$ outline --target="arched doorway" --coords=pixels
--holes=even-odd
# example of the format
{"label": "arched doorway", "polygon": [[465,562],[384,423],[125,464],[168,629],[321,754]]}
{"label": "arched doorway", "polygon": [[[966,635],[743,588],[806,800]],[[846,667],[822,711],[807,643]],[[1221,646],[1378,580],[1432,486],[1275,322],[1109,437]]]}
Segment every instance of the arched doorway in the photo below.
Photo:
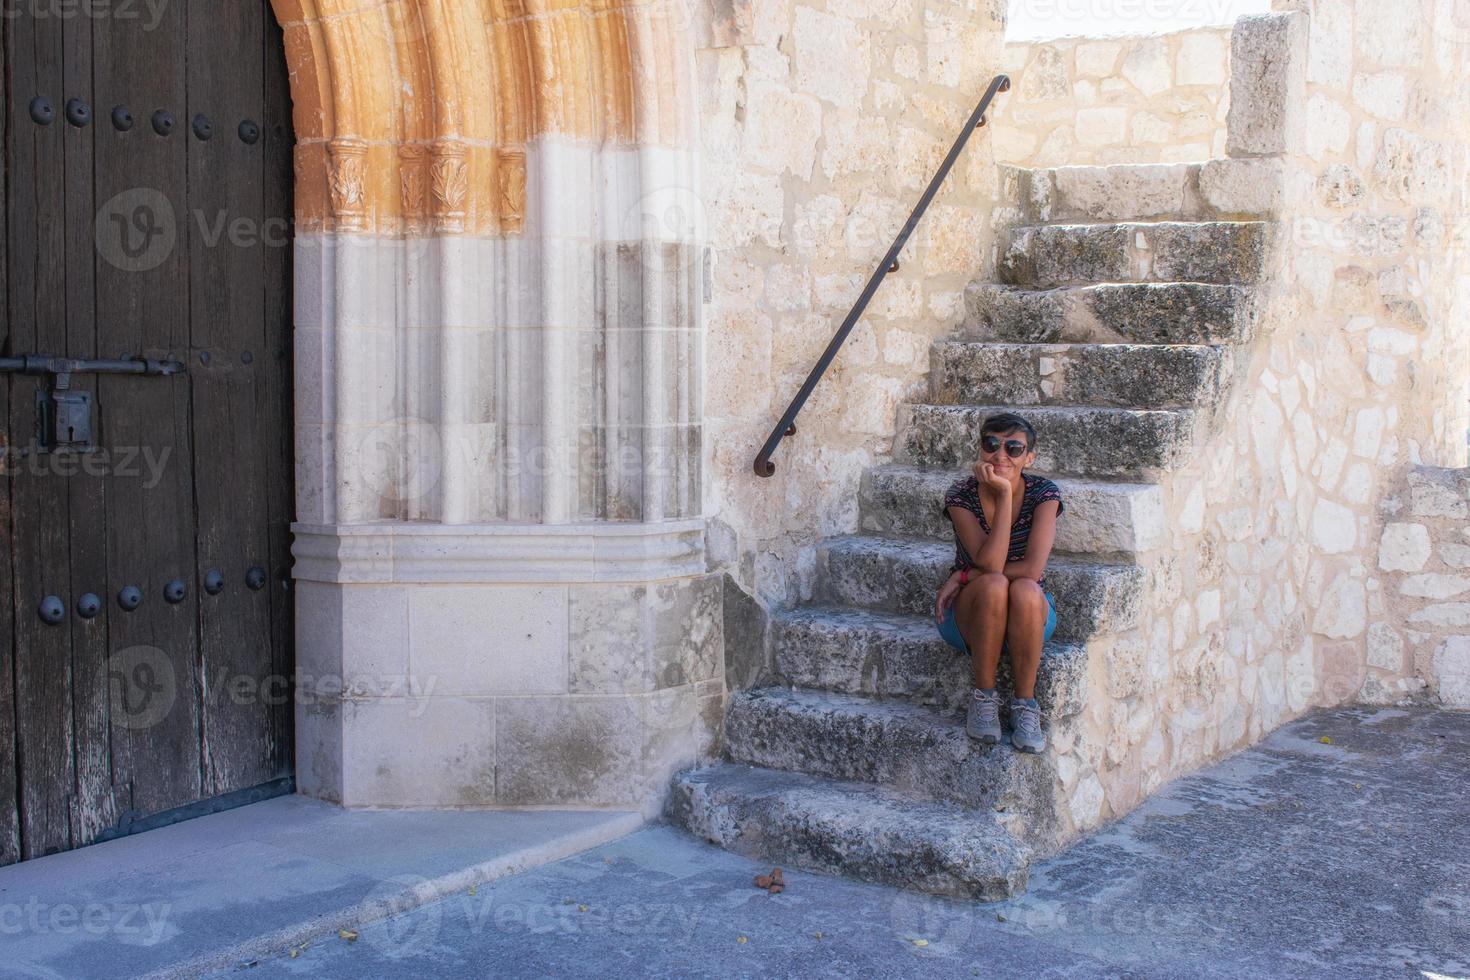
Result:
{"label": "arched doorway", "polygon": [[[230,798],[289,789],[292,757],[292,602],[288,529],[294,511],[291,413],[292,122],[282,34],[266,0],[190,1],[170,4],[21,4],[6,15],[5,252],[0,271],[4,310],[5,474],[0,483],[1,589],[9,596],[0,617],[0,864],[74,847]],[[28,356],[76,359],[72,365],[15,360]]]}

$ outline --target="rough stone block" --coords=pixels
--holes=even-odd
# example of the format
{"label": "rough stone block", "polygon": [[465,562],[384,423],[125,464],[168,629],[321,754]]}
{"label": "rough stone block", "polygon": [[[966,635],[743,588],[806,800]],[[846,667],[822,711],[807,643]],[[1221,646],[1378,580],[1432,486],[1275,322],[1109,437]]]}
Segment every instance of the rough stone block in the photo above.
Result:
{"label": "rough stone block", "polygon": [[1119,70],[1120,74],[1140,92],[1147,96],[1158,95],[1168,90],[1172,85],[1171,66],[1163,40],[1158,38],[1140,40],[1125,57]]}
{"label": "rough stone block", "polygon": [[1398,632],[1386,623],[1374,623],[1369,626],[1367,634],[1367,662],[1369,666],[1397,673],[1402,670],[1404,646],[1402,637]]}
{"label": "rough stone block", "polygon": [[1162,222],[1146,224],[1058,225],[1019,228],[1009,234],[996,271],[1003,283],[1043,288],[1106,282],[1195,282],[1219,284],[1250,284],[1259,280],[1264,271],[1269,234],[1266,224],[1259,222]]}
{"label": "rough stone block", "polygon": [[967,331],[979,339],[1022,342],[1048,342],[1221,343],[1239,342],[1251,337],[1254,320],[1254,298],[1244,287],[1195,283],[1141,284],[1105,284],[1040,291],[980,283],[966,289]]}
{"label": "rough stone block", "polygon": [[1454,471],[1422,467],[1409,473],[1410,512],[1416,517],[1438,517],[1464,519],[1470,511],[1467,505],[1465,487]]}
{"label": "rough stone block", "polygon": [[489,698],[435,697],[418,698],[396,697],[346,701],[341,705],[343,805],[444,807],[490,805],[496,802],[496,699]]}
{"label": "rough stone block", "polygon": [[1054,220],[1077,220],[1100,221],[1133,220],[1179,216],[1185,209],[1185,192],[1195,169],[1187,165],[1118,165],[1103,167],[1060,167],[1051,172],[1056,194]]}
{"label": "rough stone block", "polygon": [[1424,573],[1406,577],[1400,584],[1400,592],[1407,596],[1432,599],[1444,599],[1460,595],[1470,590],[1470,577],[1437,573]]}
{"label": "rough stone block", "polygon": [[1285,168],[1278,159],[1226,159],[1209,161],[1200,168],[1199,185],[1201,197],[1219,215],[1238,215],[1265,216],[1279,211],[1283,204],[1285,191]]}
{"label": "rough stone block", "polygon": [[[1040,406],[1026,409],[1026,415],[1038,431],[1036,468],[1048,473],[1094,477],[1149,477],[1181,464],[1190,444],[1194,417],[1191,411]],[[903,461],[944,468],[967,466],[978,458],[979,428],[985,417],[1007,409],[979,406],[913,405],[904,410],[907,417],[900,425],[897,445]]]}
{"label": "rough stone block", "polygon": [[[953,802],[977,808],[1000,806],[1011,812],[1042,807],[1051,802],[1052,774],[1045,755],[1039,758],[1021,754],[1008,745],[980,746],[968,737],[959,711],[944,711],[899,700],[878,700],[829,692],[772,688],[738,693],[732,699],[725,723],[726,750],[730,761],[838,779],[879,784],[915,799]],[[1035,812],[1036,819],[1045,820],[1048,814]]]}
{"label": "rough stone block", "polygon": [[[1161,489],[1156,485],[1058,478],[1067,510],[1058,525],[1055,549],[1060,553],[1106,557],[1132,555],[1161,546],[1164,539],[1164,519]],[[951,523],[938,507],[951,483],[962,475],[961,471],[921,469],[897,464],[866,469],[861,488],[861,525],[864,530],[950,540],[953,532]]]}
{"label": "rough stone block", "polygon": [[1266,156],[1292,152],[1300,143],[1304,121],[1307,54],[1307,15],[1300,12],[1240,17],[1232,32],[1230,105],[1227,123],[1227,154],[1233,157]]}
{"label": "rough stone block", "polygon": [[628,805],[642,802],[645,722],[639,696],[620,697],[536,698],[498,698],[495,729],[495,802],[504,805]]}
{"label": "rough stone block", "polygon": [[1162,345],[1092,344],[1058,345],[982,343],[951,341],[935,344],[930,378],[932,399],[939,404],[962,404],[979,400],[1022,406],[1042,404],[1162,408],[1184,408],[1214,403],[1227,367],[1223,348],[1203,345]]}
{"label": "rough stone block", "polygon": [[999,825],[991,812],[978,813],[952,804],[913,801],[871,785],[829,781],[802,774],[725,764],[687,773],[676,781],[669,808],[671,818],[702,838],[740,854],[787,866],[857,878],[934,894],[990,901],[1006,898],[1024,889],[1031,850]]}
{"label": "rough stone block", "polygon": [[1438,692],[1441,703],[1449,707],[1460,708],[1470,708],[1470,636],[1458,635],[1447,638],[1436,650],[1433,659],[1433,671],[1438,684]]}
{"label": "rough stone block", "polygon": [[1386,571],[1402,571],[1415,572],[1421,570],[1430,557],[1431,545],[1428,530],[1424,525],[1413,523],[1390,523],[1385,526],[1380,539],[1378,562],[1378,567]]}
{"label": "rough stone block", "polygon": [[871,44],[869,36],[850,19],[823,12],[800,4],[795,9],[794,45],[796,82],[801,89],[835,104],[856,108],[867,90],[871,69]]}
{"label": "rough stone block", "polygon": [[1121,145],[1126,138],[1129,113],[1125,107],[1105,106],[1097,106],[1078,109],[1075,119],[1076,140],[1080,145],[1097,147]]}
{"label": "rough stone block", "polygon": [[1178,85],[1224,86],[1229,72],[1226,40],[1222,35],[1207,31],[1198,31],[1182,34],[1179,39],[1175,77]]}
{"label": "rough stone block", "polygon": [[[960,710],[972,688],[971,660],[943,642],[930,616],[909,616],[833,606],[809,606],[782,614],[773,622],[775,667],[781,681],[802,687],[855,695],[898,697],[915,704],[935,705],[948,710]],[[1053,642],[1044,649],[1036,694],[1049,718],[1068,718],[1082,710],[1086,686],[1087,653],[1079,646]],[[1010,691],[1009,663],[1003,660],[998,688]]]}
{"label": "rough stone block", "polygon": [[[825,598],[837,603],[890,612],[932,616],[938,589],[947,575],[955,552],[952,544],[923,540],[856,535],[833,538],[824,542],[820,553],[819,586]],[[1137,625],[1147,573],[1137,566],[1094,563],[1055,556],[1048,564],[1045,587],[1054,597],[1058,620],[1055,641],[1076,643],[1096,633],[1122,631]]]}

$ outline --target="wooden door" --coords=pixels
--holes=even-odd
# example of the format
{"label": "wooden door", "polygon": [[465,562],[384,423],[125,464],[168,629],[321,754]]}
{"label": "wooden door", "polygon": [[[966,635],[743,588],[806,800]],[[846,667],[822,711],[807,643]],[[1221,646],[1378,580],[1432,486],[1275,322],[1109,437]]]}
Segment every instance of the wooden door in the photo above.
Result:
{"label": "wooden door", "polygon": [[[3,20],[6,110],[3,115],[5,230],[0,258],[0,359],[39,354],[82,359],[148,358],[183,365],[180,374],[151,376],[76,371],[69,388],[90,397],[91,445],[47,447],[37,435],[38,404],[57,386],[53,376],[0,371],[5,418],[0,533],[3,539],[0,670],[0,865],[81,845],[206,801],[290,782],[292,670],[288,530],[293,500],[290,431],[290,198],[292,135],[282,37],[265,0],[190,0],[165,4],[23,4]],[[43,616],[48,596],[64,611],[54,623]]]}

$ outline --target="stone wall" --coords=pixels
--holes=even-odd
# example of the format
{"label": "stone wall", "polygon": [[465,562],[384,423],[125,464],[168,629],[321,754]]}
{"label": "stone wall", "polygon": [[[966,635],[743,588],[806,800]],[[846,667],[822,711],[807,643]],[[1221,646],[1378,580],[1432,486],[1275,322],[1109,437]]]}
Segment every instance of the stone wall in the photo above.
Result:
{"label": "stone wall", "polygon": [[1127,798],[1141,772],[1145,793],[1165,777],[1247,744],[1311,705],[1360,700],[1391,702],[1414,696],[1424,686],[1411,663],[1392,665],[1381,651],[1393,585],[1379,573],[1379,498],[1396,491],[1397,475],[1411,464],[1464,465],[1467,369],[1463,285],[1454,277],[1450,233],[1463,204],[1465,75],[1459,59],[1431,31],[1379,0],[1334,0],[1297,12],[1242,19],[1233,30],[1233,89],[1226,151],[1241,167],[1215,191],[1275,210],[1275,254],[1260,301],[1256,341],[1239,361],[1230,397],[1204,424],[1194,463],[1164,486],[1169,545],[1153,565],[1155,620],[1146,649],[1143,696],[1112,705],[1113,719],[1096,718],[1108,745],[1098,771],[1109,798]]}
{"label": "stone wall", "polygon": [[[811,596],[819,538],[855,527],[860,474],[866,466],[890,455],[897,405],[923,383],[931,341],[951,332],[964,315],[963,287],[987,267],[996,178],[988,127],[978,131],[905,250],[898,273],[890,274],[775,457],[776,475],[766,480],[752,474],[753,458],[872,273],[1000,64],[1001,4],[964,5],[941,0],[859,3],[736,0],[703,7],[698,65],[704,157],[700,200],[706,212],[710,261],[707,273],[705,423],[708,457],[711,562],[731,575],[731,604],[754,614]],[[732,663],[752,631],[730,638]]]}
{"label": "stone wall", "polygon": [[1142,37],[1078,38],[1004,45],[1003,64],[1016,85],[995,116],[994,150],[997,161],[1028,167],[1199,161],[1224,155],[1228,94],[1230,27],[1221,27]]}
{"label": "stone wall", "polygon": [[1367,666],[1386,677],[1402,679],[1400,690],[1408,694],[1420,691],[1428,698],[1447,707],[1470,708],[1470,561],[1470,471],[1417,466],[1409,471],[1395,493],[1384,497],[1379,505],[1384,523],[1379,540],[1377,573],[1382,581],[1388,615],[1369,624],[1367,636]]}

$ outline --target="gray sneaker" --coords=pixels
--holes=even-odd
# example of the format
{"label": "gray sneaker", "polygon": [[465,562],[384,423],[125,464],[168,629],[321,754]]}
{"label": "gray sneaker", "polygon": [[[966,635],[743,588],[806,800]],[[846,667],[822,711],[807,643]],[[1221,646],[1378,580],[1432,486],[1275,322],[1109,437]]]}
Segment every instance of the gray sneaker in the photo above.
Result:
{"label": "gray sneaker", "polygon": [[1012,699],[1010,708],[1013,728],[1012,737],[1013,746],[1020,752],[1039,753],[1045,749],[1046,739],[1041,727],[1041,714],[1039,706],[1034,698],[1028,699]]}
{"label": "gray sneaker", "polygon": [[972,692],[968,709],[966,728],[969,737],[980,740],[984,744],[993,745],[999,743],[1002,733],[999,716],[1000,699],[995,690],[984,690],[976,688]]}

